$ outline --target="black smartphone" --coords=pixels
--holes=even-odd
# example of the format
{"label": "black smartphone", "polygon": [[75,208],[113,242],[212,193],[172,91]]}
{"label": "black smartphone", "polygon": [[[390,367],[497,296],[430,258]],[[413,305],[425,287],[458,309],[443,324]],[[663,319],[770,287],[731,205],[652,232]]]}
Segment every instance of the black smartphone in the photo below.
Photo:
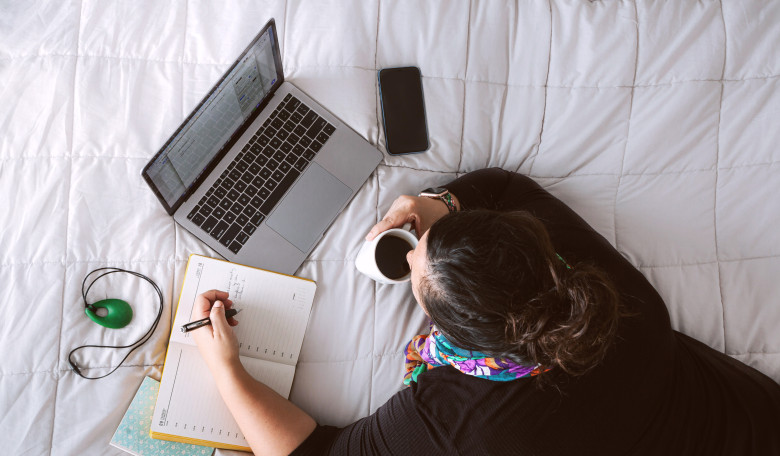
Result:
{"label": "black smartphone", "polygon": [[390,155],[396,155],[423,152],[429,148],[429,144],[420,70],[416,67],[382,68],[378,73],[380,97],[385,135],[386,147]]}

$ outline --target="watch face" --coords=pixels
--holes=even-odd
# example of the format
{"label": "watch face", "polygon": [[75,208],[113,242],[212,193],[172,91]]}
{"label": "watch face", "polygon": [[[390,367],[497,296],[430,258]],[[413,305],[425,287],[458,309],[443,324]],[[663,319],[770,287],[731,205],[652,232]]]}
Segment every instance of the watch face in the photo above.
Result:
{"label": "watch face", "polygon": [[434,188],[428,188],[424,190],[419,194],[422,196],[441,196],[447,193],[447,189],[442,187],[436,187]]}

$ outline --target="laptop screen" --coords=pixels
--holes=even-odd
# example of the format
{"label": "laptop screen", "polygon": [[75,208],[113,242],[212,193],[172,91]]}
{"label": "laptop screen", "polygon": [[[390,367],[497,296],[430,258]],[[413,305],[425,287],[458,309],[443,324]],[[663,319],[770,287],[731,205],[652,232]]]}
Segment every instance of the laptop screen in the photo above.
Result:
{"label": "laptop screen", "polygon": [[253,41],[230,69],[183,123],[143,171],[144,177],[171,214],[180,204],[182,199],[205,172],[215,165],[215,160],[221,157],[259,112],[267,95],[281,83],[282,73],[278,55],[278,46],[275,42],[275,28],[271,22]]}

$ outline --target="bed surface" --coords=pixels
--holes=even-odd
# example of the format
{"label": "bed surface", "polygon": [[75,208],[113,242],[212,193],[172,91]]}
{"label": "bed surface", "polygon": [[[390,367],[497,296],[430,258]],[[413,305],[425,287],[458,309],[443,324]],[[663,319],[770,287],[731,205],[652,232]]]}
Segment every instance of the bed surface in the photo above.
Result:
{"label": "bed surface", "polygon": [[[0,196],[0,283],[4,297],[0,306],[0,446],[5,454],[107,455],[124,453],[107,445],[143,376],[160,377],[171,322],[189,253],[216,254],[172,221],[139,176],[143,166],[270,17],[277,20],[286,77],[384,152],[376,69],[416,64],[422,70],[431,148],[426,154],[386,157],[296,274],[317,281],[318,289],[290,398],[323,424],[344,425],[374,411],[401,387],[403,344],[426,325],[407,286],[379,285],[355,271],[353,261],[365,234],[398,195],[445,183],[468,171],[495,166],[527,174],[571,206],[648,277],[666,300],[674,327],[780,380],[780,64],[780,2],[723,0],[664,2],[546,0],[510,1],[263,1],[84,1],[4,2],[0,7]],[[101,266],[123,267],[148,275],[160,285],[166,300],[162,321],[152,340],[132,354],[117,372],[100,381],[84,381],[68,369],[67,353],[79,344],[128,344],[145,332],[156,312],[152,288],[122,277],[102,283],[94,295],[131,296],[137,317],[123,330],[105,330],[86,319],[80,299],[81,280],[88,271]],[[106,350],[78,355],[93,376],[109,371],[124,355]]]}

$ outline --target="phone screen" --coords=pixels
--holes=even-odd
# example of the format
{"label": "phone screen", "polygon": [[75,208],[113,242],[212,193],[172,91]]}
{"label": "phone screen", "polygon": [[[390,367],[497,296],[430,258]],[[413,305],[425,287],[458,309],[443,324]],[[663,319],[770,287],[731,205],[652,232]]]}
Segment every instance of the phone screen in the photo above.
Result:
{"label": "phone screen", "polygon": [[381,69],[379,73],[379,84],[387,149],[389,154],[394,155],[426,151],[429,145],[420,70],[415,67]]}

